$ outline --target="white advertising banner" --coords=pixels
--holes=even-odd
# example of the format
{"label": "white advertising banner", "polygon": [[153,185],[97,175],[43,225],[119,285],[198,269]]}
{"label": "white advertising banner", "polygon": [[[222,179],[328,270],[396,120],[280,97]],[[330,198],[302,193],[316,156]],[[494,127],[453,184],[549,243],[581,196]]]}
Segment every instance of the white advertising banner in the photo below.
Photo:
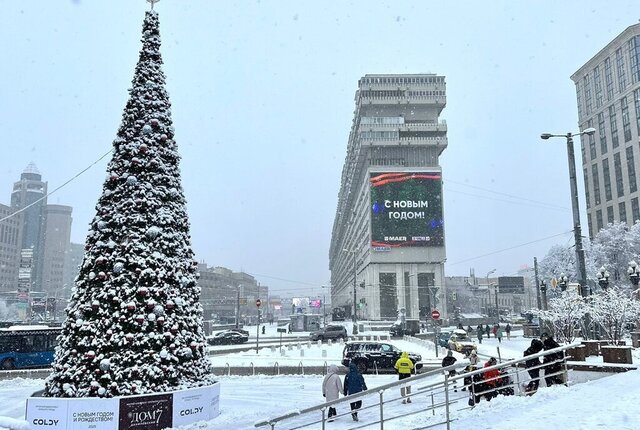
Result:
{"label": "white advertising banner", "polygon": [[68,402],[67,427],[80,430],[109,430],[117,428],[118,416],[118,400],[113,398],[101,399],[91,398],[93,399],[83,399],[72,402]]}
{"label": "white advertising banner", "polygon": [[68,403],[64,399],[35,397],[27,399],[26,410],[26,419],[30,429],[66,429]]}
{"label": "white advertising banner", "polygon": [[214,418],[219,415],[219,406],[220,384],[217,383],[211,386],[190,389],[173,393],[173,426],[179,426],[201,421],[206,421]]}
{"label": "white advertising banner", "polygon": [[209,386],[167,393],[109,398],[60,398],[32,397],[27,399],[26,410],[26,418],[30,430],[130,430],[134,428],[149,430],[156,430],[211,420],[219,415],[220,383]]}

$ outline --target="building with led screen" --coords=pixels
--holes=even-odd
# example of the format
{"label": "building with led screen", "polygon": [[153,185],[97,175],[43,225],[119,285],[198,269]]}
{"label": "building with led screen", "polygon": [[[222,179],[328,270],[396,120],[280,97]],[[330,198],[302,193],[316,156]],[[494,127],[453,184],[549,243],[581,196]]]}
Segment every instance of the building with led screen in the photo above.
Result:
{"label": "building with led screen", "polygon": [[330,247],[331,294],[332,306],[344,308],[347,317],[353,317],[354,309],[358,320],[395,319],[399,316],[424,319],[436,308],[445,316],[446,311],[441,304],[445,295],[444,275],[445,243],[441,170],[438,158],[447,146],[447,125],[439,117],[446,104],[445,77],[432,74],[412,74],[408,75],[367,75],[359,80],[352,128],[350,132]]}

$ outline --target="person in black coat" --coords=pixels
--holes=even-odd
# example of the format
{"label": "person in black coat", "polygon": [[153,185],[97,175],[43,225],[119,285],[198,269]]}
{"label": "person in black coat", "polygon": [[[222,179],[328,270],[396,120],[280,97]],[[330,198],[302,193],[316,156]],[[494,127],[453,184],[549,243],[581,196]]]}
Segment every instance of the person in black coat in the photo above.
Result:
{"label": "person in black coat", "polygon": [[[359,392],[367,390],[367,387],[363,377],[358,370],[356,365],[354,363],[350,363],[348,372],[344,379],[343,387],[345,396],[358,393]],[[362,404],[361,399],[350,403],[353,421],[358,421],[358,417],[357,410],[361,408]]]}
{"label": "person in black coat", "polygon": [[[540,357],[528,359],[525,363],[525,367],[529,370],[527,370],[531,380],[527,385],[525,389],[526,392],[532,394],[536,392],[539,386],[540,379]],[[529,348],[524,351],[524,356],[526,357],[537,353],[543,350],[543,342],[538,339],[533,339]]]}
{"label": "person in black coat", "polygon": [[[547,387],[548,387],[554,384],[564,384],[563,374],[555,374],[562,371],[562,361],[557,361],[563,359],[563,353],[560,352],[546,355],[543,360],[545,372],[545,380]],[[545,351],[557,348],[560,346],[553,338],[552,336],[544,332],[541,337],[543,345]]]}
{"label": "person in black coat", "polygon": [[[442,367],[447,367],[452,365],[456,363],[457,359],[453,356],[453,354],[451,350],[447,351],[447,355],[443,358],[442,363]],[[454,370],[449,370],[449,376],[452,377],[456,375],[456,371]],[[457,384],[454,383],[454,391],[457,392]]]}

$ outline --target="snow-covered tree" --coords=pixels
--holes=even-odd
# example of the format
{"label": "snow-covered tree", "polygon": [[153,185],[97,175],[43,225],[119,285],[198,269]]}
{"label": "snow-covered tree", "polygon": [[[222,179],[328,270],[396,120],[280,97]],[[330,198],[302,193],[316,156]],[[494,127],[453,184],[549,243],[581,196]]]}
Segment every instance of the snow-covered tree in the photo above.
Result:
{"label": "snow-covered tree", "polygon": [[637,259],[638,251],[635,244],[639,242],[633,238],[637,234],[638,228],[629,228],[626,223],[617,222],[609,225],[599,231],[593,239],[588,257],[591,267],[599,267],[603,266],[608,270],[611,275],[610,281],[622,281],[627,279],[627,269],[630,261]]}
{"label": "snow-covered tree", "polygon": [[556,338],[559,342],[570,343],[575,339],[576,329],[583,328],[584,317],[588,310],[586,303],[582,297],[570,292],[564,292],[559,294],[556,298],[550,299],[548,303],[549,310],[533,310],[531,311],[541,319],[547,326],[551,325]]}
{"label": "snow-covered tree", "polygon": [[592,320],[600,326],[607,339],[614,341],[620,340],[628,331],[627,324],[639,318],[639,302],[635,300],[616,287],[611,287],[604,291],[590,297],[589,309]]}
{"label": "snow-covered tree", "polygon": [[206,355],[196,264],[190,242],[189,227],[178,164],[179,160],[172,124],[169,99],[161,66],[159,24],[157,12],[148,11],[143,25],[142,47],[120,127],[113,143],[113,156],[108,166],[108,173],[85,244],[85,254],[66,313],[60,344],[56,351],[52,374],[46,381],[46,395],[57,397],[112,396],[161,392],[204,385],[210,381],[210,366]]}
{"label": "snow-covered tree", "polygon": [[577,278],[576,256],[574,248],[568,246],[554,245],[548,252],[539,264],[539,272],[540,280],[544,280],[548,286],[547,291],[547,296],[551,298],[560,295],[560,289],[552,287],[551,279],[558,278],[561,274],[565,274],[570,282],[575,282]]}

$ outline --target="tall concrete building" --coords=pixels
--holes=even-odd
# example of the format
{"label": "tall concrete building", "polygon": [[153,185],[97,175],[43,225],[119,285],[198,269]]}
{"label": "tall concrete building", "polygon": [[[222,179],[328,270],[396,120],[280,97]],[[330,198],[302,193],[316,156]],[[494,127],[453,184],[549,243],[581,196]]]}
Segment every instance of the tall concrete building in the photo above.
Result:
{"label": "tall concrete building", "polygon": [[592,238],[605,224],[619,221],[631,224],[640,218],[640,207],[637,175],[640,171],[640,82],[640,24],[635,24],[623,31],[570,77],[576,86],[579,126],[581,130],[592,127],[597,130],[594,136],[582,137],[582,160],[585,188],[589,234]]}
{"label": "tall concrete building", "polygon": [[17,287],[17,283],[20,258],[20,252],[22,241],[21,235],[22,233],[22,214],[13,215],[15,210],[7,205],[0,204],[0,222],[0,292],[15,291]]}
{"label": "tall concrete building", "polygon": [[355,306],[358,319],[394,319],[402,312],[407,318],[423,318],[443,300],[445,291],[444,272],[445,251],[441,170],[438,158],[447,146],[447,125],[439,117],[446,104],[445,77],[433,74],[386,74],[382,75],[367,75],[360,79],[355,97],[356,106],[342,176],[330,247],[329,262],[331,274],[331,299],[333,307],[343,307],[348,315],[352,315]]}
{"label": "tall concrete building", "polygon": [[56,291],[62,290],[65,282],[64,274],[64,269],[65,263],[70,246],[70,240],[72,217],[72,208],[68,206],[50,204],[43,207],[44,215],[44,225],[42,239],[42,259],[40,267],[41,290],[52,296],[56,295]]}

